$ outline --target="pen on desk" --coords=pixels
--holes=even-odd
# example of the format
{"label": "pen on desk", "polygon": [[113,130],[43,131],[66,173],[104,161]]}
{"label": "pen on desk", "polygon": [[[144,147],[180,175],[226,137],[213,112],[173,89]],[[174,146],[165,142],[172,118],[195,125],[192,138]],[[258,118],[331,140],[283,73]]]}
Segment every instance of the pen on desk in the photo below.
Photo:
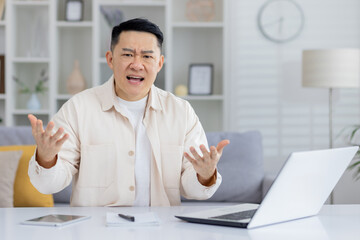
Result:
{"label": "pen on desk", "polygon": [[133,222],[135,221],[135,217],[133,216],[121,214],[119,212],[118,216],[126,220]]}

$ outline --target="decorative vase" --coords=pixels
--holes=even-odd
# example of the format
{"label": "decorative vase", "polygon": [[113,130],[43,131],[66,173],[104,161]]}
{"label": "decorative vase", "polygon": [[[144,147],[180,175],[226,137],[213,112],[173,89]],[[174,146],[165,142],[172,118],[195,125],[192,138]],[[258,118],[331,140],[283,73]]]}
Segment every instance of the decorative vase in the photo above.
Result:
{"label": "decorative vase", "polygon": [[36,93],[32,93],[29,100],[28,99],[27,105],[27,109],[32,110],[37,110],[41,109],[41,104],[39,99]]}
{"label": "decorative vase", "polygon": [[204,22],[213,20],[215,15],[215,7],[214,0],[188,0],[186,7],[186,17],[191,21]]}
{"label": "decorative vase", "polygon": [[79,61],[75,59],[73,69],[67,80],[66,84],[68,93],[72,95],[82,91],[86,88],[86,83],[84,78],[80,70],[79,63]]}

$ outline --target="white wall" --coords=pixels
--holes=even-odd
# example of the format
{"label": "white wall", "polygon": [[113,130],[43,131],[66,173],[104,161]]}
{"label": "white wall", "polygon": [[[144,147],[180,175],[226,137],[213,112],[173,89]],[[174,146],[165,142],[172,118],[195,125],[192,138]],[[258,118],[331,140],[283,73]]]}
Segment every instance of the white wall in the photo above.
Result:
{"label": "white wall", "polygon": [[[260,130],[263,136],[264,154],[264,166],[266,172],[277,172],[290,152],[303,150],[327,148],[329,144],[328,136],[328,90],[305,88],[301,87],[301,54],[303,49],[346,48],[360,48],[360,0],[296,0],[305,13],[305,28],[298,38],[288,43],[278,44],[271,42],[263,37],[258,29],[256,20],[259,9],[266,0],[230,0],[228,9],[229,15],[228,39],[229,53],[229,89],[230,105],[229,130],[242,131],[253,129]],[[357,89],[335,90],[334,115],[334,137],[345,127],[352,124],[360,124],[360,91]],[[360,181],[355,183],[348,171],[335,189],[335,203],[360,203]],[[335,147],[344,145],[342,137],[335,140]]]}

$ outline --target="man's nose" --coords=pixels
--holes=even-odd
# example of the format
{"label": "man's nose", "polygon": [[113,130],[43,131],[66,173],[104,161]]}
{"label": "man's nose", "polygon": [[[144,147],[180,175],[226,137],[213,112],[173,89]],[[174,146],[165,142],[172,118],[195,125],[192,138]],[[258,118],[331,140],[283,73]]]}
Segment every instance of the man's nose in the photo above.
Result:
{"label": "man's nose", "polygon": [[144,68],[143,64],[141,60],[141,57],[137,55],[133,58],[133,60],[130,66],[130,67],[135,70],[143,70]]}

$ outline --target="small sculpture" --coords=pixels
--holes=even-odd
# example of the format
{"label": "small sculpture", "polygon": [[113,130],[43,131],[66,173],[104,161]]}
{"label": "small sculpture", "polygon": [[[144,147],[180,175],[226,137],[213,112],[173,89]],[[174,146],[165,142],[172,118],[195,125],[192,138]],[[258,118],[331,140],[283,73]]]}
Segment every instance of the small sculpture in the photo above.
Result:
{"label": "small sculpture", "polygon": [[180,97],[183,96],[187,96],[188,94],[188,90],[187,86],[183,85],[178,85],[175,89],[175,95]]}
{"label": "small sculpture", "polygon": [[86,89],[86,82],[80,70],[79,61],[77,60],[75,60],[73,69],[67,80],[66,84],[68,93],[73,95]]}

